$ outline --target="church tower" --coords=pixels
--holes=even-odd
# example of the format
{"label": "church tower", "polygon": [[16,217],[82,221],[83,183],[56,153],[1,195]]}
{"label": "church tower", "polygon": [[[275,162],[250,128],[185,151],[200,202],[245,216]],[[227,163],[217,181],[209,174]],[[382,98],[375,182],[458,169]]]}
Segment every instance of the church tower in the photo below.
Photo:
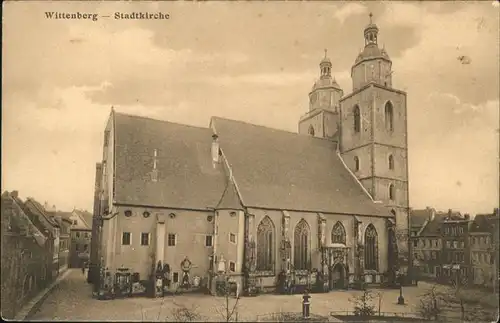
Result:
{"label": "church tower", "polygon": [[339,101],[343,95],[343,91],[339,86],[336,81],[331,75],[332,64],[330,60],[327,56],[327,52],[325,49],[325,55],[320,64],[320,77],[315,83],[309,95],[309,112],[300,118],[299,125],[299,134],[305,134],[321,138],[333,139],[338,130],[340,111]]}
{"label": "church tower", "polygon": [[370,14],[370,23],[364,28],[364,48],[357,57],[351,70],[353,92],[340,99],[340,123],[341,127],[340,140],[340,150],[343,160],[370,194],[375,201],[380,201],[394,215],[396,234],[399,252],[400,263],[404,269],[405,260],[409,260],[407,234],[408,236],[409,204],[407,146],[407,118],[406,93],[392,87],[392,63],[385,49],[378,46],[378,26],[372,22],[372,14]]}

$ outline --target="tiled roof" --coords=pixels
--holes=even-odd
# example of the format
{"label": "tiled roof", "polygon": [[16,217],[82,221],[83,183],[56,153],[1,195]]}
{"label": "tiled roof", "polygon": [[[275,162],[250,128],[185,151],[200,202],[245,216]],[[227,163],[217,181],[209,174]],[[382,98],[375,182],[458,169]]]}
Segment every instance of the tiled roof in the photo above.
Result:
{"label": "tiled roof", "polygon": [[72,215],[72,212],[66,212],[60,211],[56,211],[55,213],[54,211],[54,216],[60,216],[62,218],[70,219]]}
{"label": "tiled roof", "polygon": [[[214,208],[221,198],[226,182],[225,174],[220,164],[214,169],[211,156],[212,132],[209,128],[202,128],[128,115],[120,113],[114,113],[115,139],[115,201],[119,204],[124,204],[178,208],[197,209]],[[158,181],[152,181],[151,176],[155,149],[157,153],[157,159]]]}
{"label": "tiled roof", "polygon": [[234,182],[230,180],[225,188],[223,195],[220,201],[215,208],[220,209],[228,209],[243,210],[243,206],[239,200],[239,198]]}
{"label": "tiled roof", "polygon": [[420,227],[425,224],[423,223],[427,220],[430,219],[433,211],[433,209],[429,208],[425,208],[427,209],[421,209],[411,210],[410,215],[410,225],[413,227]]}
{"label": "tiled roof", "polygon": [[336,143],[331,141],[237,121],[213,117],[212,126],[219,137],[220,146],[230,165],[244,205],[250,207],[257,207],[273,209],[296,210],[331,213],[343,213],[348,214],[390,216],[389,210],[373,202],[343,164],[336,152]]}
{"label": "tiled roof", "polygon": [[440,213],[437,213],[432,220],[431,220],[426,224],[421,233],[420,236],[429,237],[440,236],[441,234],[440,229],[444,220],[444,215]]}
{"label": "tiled roof", "polygon": [[75,210],[75,212],[76,212],[83,218],[86,223],[88,228],[92,228],[93,215],[89,212],[84,210]]}
{"label": "tiled roof", "polygon": [[[46,222],[53,227],[57,227],[59,226],[55,220],[50,216],[49,212],[46,212],[43,206],[38,202],[32,198],[28,198],[25,203],[28,208],[35,214],[39,217],[45,219]],[[52,230],[52,227],[48,229]]]}
{"label": "tiled roof", "polygon": [[31,236],[39,245],[39,246],[43,247],[47,239],[47,238],[36,225],[35,225],[24,211],[26,209],[20,199],[6,192],[2,195],[2,199],[12,199],[12,205],[11,214],[13,222],[12,223],[20,229],[25,232],[26,236]]}
{"label": "tiled roof", "polygon": [[492,214],[477,214],[474,219],[470,229],[471,232],[491,232],[494,227],[495,223],[493,222],[498,221]]}

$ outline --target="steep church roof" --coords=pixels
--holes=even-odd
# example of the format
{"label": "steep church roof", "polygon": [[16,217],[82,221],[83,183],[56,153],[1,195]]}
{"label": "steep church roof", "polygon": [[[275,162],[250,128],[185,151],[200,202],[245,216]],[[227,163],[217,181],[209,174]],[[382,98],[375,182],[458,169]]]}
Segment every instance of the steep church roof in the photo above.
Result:
{"label": "steep church roof", "polygon": [[[202,128],[151,119],[143,117],[133,116],[114,112],[115,139],[115,202],[124,204],[193,209],[201,209],[214,208],[222,196],[226,182],[222,167],[213,168],[211,157],[212,131],[208,128]],[[157,153],[157,159],[158,181],[153,181],[151,177],[155,149]]]}
{"label": "steep church roof", "polygon": [[245,206],[262,208],[365,215],[390,216],[389,211],[380,205],[374,203],[363,190],[343,164],[336,152],[336,143],[331,141],[251,124],[217,117],[212,117],[212,125],[219,137],[220,146],[231,166],[235,180]]}
{"label": "steep church roof", "polygon": [[[231,177],[222,162],[213,168],[211,152],[213,130],[118,113],[114,113],[115,141],[115,201],[119,204],[124,204],[193,209],[221,208],[240,209],[244,206],[249,207],[360,215],[391,216],[386,208],[373,202],[343,164],[336,152],[336,143],[331,141],[241,122],[216,117],[212,118],[212,127],[219,136],[220,147],[230,166]],[[150,180],[155,149],[157,153],[158,181]]]}

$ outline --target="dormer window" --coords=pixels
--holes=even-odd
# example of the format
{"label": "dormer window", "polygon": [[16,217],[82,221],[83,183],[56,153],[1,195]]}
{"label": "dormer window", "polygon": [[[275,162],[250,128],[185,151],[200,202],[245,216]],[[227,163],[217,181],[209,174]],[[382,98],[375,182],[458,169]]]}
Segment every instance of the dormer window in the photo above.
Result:
{"label": "dormer window", "polygon": [[153,156],[153,168],[151,174],[151,180],[154,182],[158,181],[158,174],[157,165],[158,159],[157,161],[158,154],[158,150],[156,149],[154,149]]}

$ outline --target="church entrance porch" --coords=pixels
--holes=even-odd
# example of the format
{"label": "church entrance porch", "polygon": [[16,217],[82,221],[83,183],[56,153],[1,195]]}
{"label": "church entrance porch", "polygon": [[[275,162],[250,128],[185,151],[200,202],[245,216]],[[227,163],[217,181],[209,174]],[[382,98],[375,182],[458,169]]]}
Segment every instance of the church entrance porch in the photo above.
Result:
{"label": "church entrance porch", "polygon": [[347,285],[346,278],[346,269],[344,265],[340,263],[338,263],[330,267],[329,274],[329,290],[340,289],[345,289]]}
{"label": "church entrance porch", "polygon": [[348,287],[349,273],[347,262],[347,256],[349,248],[343,244],[337,243],[336,243],[322,247],[322,253],[323,273],[325,276],[325,288],[328,288],[328,290],[345,289]]}

